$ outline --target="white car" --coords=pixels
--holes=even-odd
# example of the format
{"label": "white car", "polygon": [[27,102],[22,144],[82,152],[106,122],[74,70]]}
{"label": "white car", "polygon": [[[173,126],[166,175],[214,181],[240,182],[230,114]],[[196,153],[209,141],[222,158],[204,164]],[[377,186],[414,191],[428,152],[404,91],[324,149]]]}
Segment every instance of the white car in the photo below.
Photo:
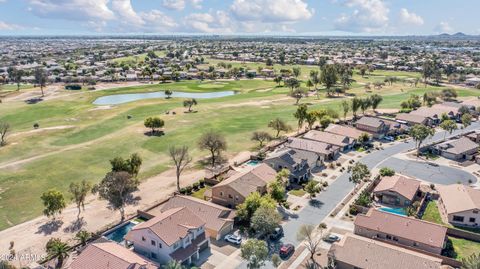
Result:
{"label": "white car", "polygon": [[224,236],[225,241],[238,245],[240,245],[242,241],[242,237],[239,235],[231,234]]}

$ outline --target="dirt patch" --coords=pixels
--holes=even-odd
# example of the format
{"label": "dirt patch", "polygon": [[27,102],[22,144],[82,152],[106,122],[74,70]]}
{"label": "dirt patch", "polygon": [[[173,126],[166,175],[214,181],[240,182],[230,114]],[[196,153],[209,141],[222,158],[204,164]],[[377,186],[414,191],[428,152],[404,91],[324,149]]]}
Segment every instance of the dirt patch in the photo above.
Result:
{"label": "dirt patch", "polygon": [[100,106],[93,108],[87,111],[91,111],[104,110],[108,110],[114,108],[111,106]]}

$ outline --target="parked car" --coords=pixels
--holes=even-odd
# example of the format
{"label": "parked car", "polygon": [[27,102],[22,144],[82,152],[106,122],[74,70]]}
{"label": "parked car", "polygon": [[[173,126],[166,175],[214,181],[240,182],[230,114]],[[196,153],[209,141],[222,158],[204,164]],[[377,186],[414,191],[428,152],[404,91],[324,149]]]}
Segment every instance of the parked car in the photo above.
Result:
{"label": "parked car", "polygon": [[440,166],[436,163],[431,162],[427,162],[427,164],[431,166],[437,167]]}
{"label": "parked car", "polygon": [[242,237],[239,235],[231,234],[224,236],[225,241],[238,245],[240,245],[242,241]]}
{"label": "parked car", "polygon": [[322,239],[326,242],[332,243],[336,242],[340,240],[340,237],[336,235],[330,234],[326,236]]}
{"label": "parked car", "polygon": [[295,249],[295,247],[291,244],[285,244],[280,247],[279,256],[284,259],[289,257],[294,253]]}
{"label": "parked car", "polygon": [[280,239],[284,234],[283,229],[280,225],[279,227],[275,228],[275,231],[271,234],[269,235],[269,239],[272,241],[276,241]]}
{"label": "parked car", "polygon": [[393,142],[395,140],[394,137],[390,136],[386,136],[383,138],[387,141]]}

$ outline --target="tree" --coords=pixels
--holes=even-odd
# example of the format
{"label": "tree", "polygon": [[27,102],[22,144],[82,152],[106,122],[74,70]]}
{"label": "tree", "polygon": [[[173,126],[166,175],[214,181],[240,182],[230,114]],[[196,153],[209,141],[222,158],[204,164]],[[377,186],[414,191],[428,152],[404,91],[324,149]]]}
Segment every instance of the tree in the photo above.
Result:
{"label": "tree", "polygon": [[6,122],[1,122],[0,120],[0,147],[5,146],[7,143],[7,139],[6,141],[7,135],[10,129],[10,125]]}
{"label": "tree", "polygon": [[277,82],[277,84],[279,87],[282,80],[283,80],[282,76],[278,76],[273,79],[273,80],[276,84]]}
{"label": "tree", "polygon": [[320,246],[322,235],[321,237],[322,232],[322,229],[320,229],[320,234],[318,237],[315,231],[315,227],[313,225],[309,225],[303,224],[299,229],[297,233],[297,240],[300,241],[305,241],[305,245],[307,249],[310,253],[310,259],[312,263],[317,264],[315,260],[315,254],[317,253]]}
{"label": "tree", "polygon": [[289,181],[290,171],[289,169],[283,168],[276,174],[275,178],[277,182],[281,182],[283,186],[287,186]]}
{"label": "tree", "polygon": [[344,121],[346,121],[346,117],[348,113],[350,110],[350,105],[348,101],[347,100],[343,100],[341,104],[341,106],[342,108]]}
{"label": "tree", "polygon": [[471,114],[467,113],[466,113],[462,115],[461,118],[462,123],[465,128],[469,126],[470,124],[471,126],[472,118]]}
{"label": "tree", "polygon": [[253,133],[251,139],[253,141],[259,142],[259,148],[261,148],[263,147],[263,143],[269,141],[273,139],[273,138],[269,133],[262,131],[257,131]]}
{"label": "tree", "polygon": [[395,175],[395,171],[392,169],[388,167],[382,167],[379,172],[382,177],[393,176]]}
{"label": "tree", "polygon": [[75,203],[77,207],[78,211],[77,218],[79,218],[82,209],[85,210],[85,206],[84,203],[87,195],[90,191],[92,188],[91,184],[85,180],[83,180],[80,184],[75,182],[72,182],[69,187],[69,191],[72,195],[72,199]]}
{"label": "tree", "polygon": [[179,261],[173,260],[171,260],[171,261],[167,263],[167,264],[162,267],[162,269],[186,269],[186,267],[182,265]]}
{"label": "tree", "polygon": [[357,140],[362,146],[363,148],[370,139],[370,136],[366,133],[362,133],[358,138]]}
{"label": "tree", "polygon": [[111,171],[114,172],[126,172],[135,177],[137,177],[140,170],[140,168],[142,164],[142,160],[140,156],[136,153],[133,153],[130,157],[130,158],[125,160],[121,157],[116,157],[110,161],[111,167],[112,165]]}
{"label": "tree", "polygon": [[314,85],[313,82],[309,79],[310,80],[307,80],[306,84],[306,88],[307,86],[310,91],[311,87],[315,86]]}
{"label": "tree", "polygon": [[311,130],[317,119],[316,113],[313,111],[309,111],[311,112],[308,112],[305,119],[308,125],[308,129]]}
{"label": "tree", "polygon": [[306,104],[303,104],[299,106],[294,114],[294,116],[297,120],[298,128],[298,130],[299,132],[304,123],[307,117],[307,111],[308,109]]}
{"label": "tree", "polygon": [[184,100],[183,105],[184,107],[188,108],[188,112],[192,112],[192,106],[193,106],[198,104],[196,100],[196,99],[193,98],[191,99]]}
{"label": "tree", "polygon": [[139,183],[130,173],[123,171],[120,172],[111,172],[107,173],[100,183],[93,188],[93,192],[98,194],[101,199],[108,201],[109,205],[112,210],[119,210],[121,215],[122,222],[125,218],[125,207],[133,198],[133,193],[138,190]]}
{"label": "tree", "polygon": [[166,90],[165,91],[166,99],[170,99],[172,94],[173,94],[173,91],[168,89]]}
{"label": "tree", "polygon": [[253,214],[262,206],[270,207],[274,208],[277,203],[270,195],[266,195],[262,196],[257,192],[253,192],[248,195],[243,203],[237,206],[237,215],[241,221],[248,222],[252,219]]}
{"label": "tree", "polygon": [[419,155],[420,147],[424,140],[425,140],[429,137],[434,135],[435,131],[434,129],[426,126],[425,125],[417,124],[410,129],[410,135],[414,140],[416,145],[417,151],[417,156]]}
{"label": "tree", "polygon": [[180,192],[180,178],[181,174],[188,165],[192,160],[192,159],[189,155],[187,146],[177,147],[172,145],[169,149],[169,153],[172,160],[175,166],[176,176],[177,181],[176,182],[177,187],[177,191]]}
{"label": "tree", "polygon": [[444,136],[444,140],[445,140],[447,133],[447,132],[451,135],[453,131],[457,129],[458,128],[456,123],[452,120],[444,120],[439,126],[445,131]]}
{"label": "tree", "polygon": [[295,89],[291,91],[289,95],[294,98],[296,99],[296,101],[295,105],[298,105],[299,101],[306,95],[305,91],[302,89],[298,89],[300,88],[296,89]]}
{"label": "tree", "polygon": [[289,89],[290,87],[292,92],[295,89],[300,87],[300,82],[295,78],[290,78],[284,81],[285,86],[289,87]]}
{"label": "tree", "polygon": [[47,74],[44,68],[37,67],[34,72],[35,83],[41,88],[42,97],[44,96],[44,92],[43,89],[46,85],[47,81]]}
{"label": "tree", "polygon": [[440,94],[440,97],[445,101],[451,101],[456,99],[458,95],[456,90],[454,89],[443,89]]}
{"label": "tree", "polygon": [[312,180],[310,180],[305,186],[305,190],[309,195],[311,200],[313,198],[319,190],[318,183],[316,181]]}
{"label": "tree", "polygon": [[258,269],[264,266],[266,261],[268,258],[268,250],[266,242],[261,240],[253,239],[248,239],[241,247],[241,257],[247,261],[247,268],[252,269]]}
{"label": "tree", "polygon": [[361,100],[360,107],[362,111],[363,116],[364,115],[366,110],[371,106],[371,102],[369,98],[364,98],[366,99],[359,99]]}
{"label": "tree", "polygon": [[355,97],[354,97],[351,102],[351,107],[354,119],[358,118],[357,117],[357,111],[361,108],[362,104],[362,99]]}
{"label": "tree", "polygon": [[57,261],[56,268],[62,268],[64,261],[69,255],[69,247],[67,243],[61,241],[61,239],[57,238],[52,238],[47,242],[46,246],[46,250],[49,256],[52,257],[56,257]]}
{"label": "tree", "polygon": [[61,214],[61,213],[66,206],[66,203],[64,197],[62,193],[54,189],[50,189],[42,194],[41,199],[43,202],[45,208],[44,209],[43,214],[47,216],[48,217],[53,216],[54,220],[57,214]]}
{"label": "tree", "polygon": [[275,253],[276,254],[273,254],[271,258],[272,264],[275,268],[278,268],[280,265],[282,261],[279,255]]}
{"label": "tree", "polygon": [[333,121],[330,116],[326,115],[327,116],[323,116],[319,121],[320,124],[323,129],[326,129]]}
{"label": "tree", "polygon": [[281,220],[281,217],[276,208],[269,205],[261,205],[255,212],[252,217],[251,222],[251,228],[260,235],[267,235],[273,233],[278,226]]}
{"label": "tree", "polygon": [[12,74],[13,81],[17,84],[17,91],[21,90],[20,89],[20,85],[22,81],[22,78],[24,74],[23,70],[19,70],[14,68]]}
{"label": "tree", "polygon": [[284,122],[284,121],[279,118],[277,118],[269,122],[268,127],[269,127],[275,130],[276,132],[275,138],[278,138],[281,131],[286,132],[287,132],[291,130],[291,127]]}
{"label": "tree", "polygon": [[326,64],[323,69],[321,73],[320,80],[325,86],[327,90],[327,94],[330,95],[330,89],[337,83],[338,79],[337,70],[334,65]]}
{"label": "tree", "polygon": [[433,62],[430,60],[428,60],[424,62],[422,68],[422,76],[424,79],[425,88],[427,86],[427,82],[429,78],[431,78],[434,73],[434,69],[435,69]]}
{"label": "tree", "polygon": [[86,246],[87,241],[90,239],[92,235],[88,232],[84,230],[80,230],[75,236],[75,238],[82,246]]}
{"label": "tree", "polygon": [[374,112],[376,112],[376,110],[380,103],[382,102],[383,98],[383,97],[377,94],[374,94],[369,97],[369,98],[371,106]]}
{"label": "tree", "polygon": [[144,125],[147,128],[149,128],[153,131],[150,133],[154,134],[156,133],[156,129],[161,128],[163,127],[165,123],[164,120],[163,120],[158,117],[150,117],[146,119],[145,118]]}
{"label": "tree", "polygon": [[350,176],[348,180],[356,185],[360,184],[361,182],[369,178],[371,174],[367,166],[361,162],[357,162],[353,167],[349,167],[348,172],[352,174]]}
{"label": "tree", "polygon": [[279,204],[281,204],[285,199],[285,188],[283,184],[283,182],[277,180],[270,183],[268,187],[268,192],[273,199]]}
{"label": "tree", "polygon": [[292,72],[296,79],[297,78],[300,76],[301,72],[301,71],[300,67],[293,67],[292,70]]}
{"label": "tree", "polygon": [[211,158],[211,163],[212,167],[215,167],[220,156],[222,151],[226,150],[227,148],[227,143],[224,137],[220,134],[213,131],[207,131],[209,132],[203,134],[200,138],[198,142],[198,145],[201,150],[207,150],[210,152]]}
{"label": "tree", "polygon": [[480,267],[480,253],[474,253],[469,256],[465,258],[462,258],[462,262],[463,264],[461,268],[464,269],[479,269]]}

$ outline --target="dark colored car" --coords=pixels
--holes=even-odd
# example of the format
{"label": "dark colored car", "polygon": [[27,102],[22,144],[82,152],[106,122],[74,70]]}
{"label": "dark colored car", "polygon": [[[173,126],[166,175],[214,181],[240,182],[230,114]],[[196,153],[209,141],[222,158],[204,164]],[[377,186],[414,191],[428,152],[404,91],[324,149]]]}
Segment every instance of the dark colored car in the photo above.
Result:
{"label": "dark colored car", "polygon": [[284,234],[283,229],[280,225],[279,227],[275,228],[275,231],[271,234],[269,235],[269,239],[272,241],[276,241],[280,239]]}
{"label": "dark colored car", "polygon": [[295,247],[291,244],[285,244],[280,247],[279,256],[282,258],[287,258],[294,253],[295,249]]}

